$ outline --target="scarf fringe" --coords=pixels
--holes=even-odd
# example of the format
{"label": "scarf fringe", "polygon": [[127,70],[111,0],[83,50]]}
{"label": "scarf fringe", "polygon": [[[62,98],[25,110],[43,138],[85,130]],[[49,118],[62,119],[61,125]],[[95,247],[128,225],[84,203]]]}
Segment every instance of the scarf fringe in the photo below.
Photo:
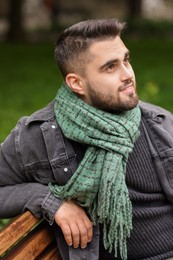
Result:
{"label": "scarf fringe", "polygon": [[[98,196],[97,201],[90,207],[89,212],[92,220],[95,224],[97,221],[103,225],[103,233],[104,235],[103,240],[105,249],[108,249],[111,254],[113,249],[116,258],[118,253],[118,247],[119,249],[120,255],[123,260],[127,260],[127,251],[126,240],[130,235],[132,228],[132,207],[131,202],[128,195],[128,190],[123,186],[124,178],[123,178],[115,185],[117,186],[112,187],[111,182],[109,186],[105,181],[103,190],[104,192]],[[109,196],[112,190],[114,189],[115,196]],[[118,179],[119,176],[115,176],[115,179]],[[102,202],[106,201],[106,203]]]}

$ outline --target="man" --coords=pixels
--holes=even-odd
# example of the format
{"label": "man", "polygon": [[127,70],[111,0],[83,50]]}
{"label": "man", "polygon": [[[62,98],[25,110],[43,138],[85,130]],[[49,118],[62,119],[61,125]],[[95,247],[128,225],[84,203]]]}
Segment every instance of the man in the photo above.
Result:
{"label": "man", "polygon": [[54,224],[56,239],[63,259],[106,259],[148,259],[152,260],[167,259],[173,257],[173,205],[173,190],[172,186],[173,178],[173,116],[167,111],[158,107],[138,101],[134,72],[130,64],[130,54],[120,37],[124,24],[114,19],[103,20],[89,20],[74,25],[64,31],[58,38],[55,53],[56,60],[63,75],[65,83],[60,89],[54,101],[46,107],[30,116],[22,118],[14,129],[1,146],[0,155],[0,217],[12,217],[28,209],[37,217],[44,217],[50,225]]}

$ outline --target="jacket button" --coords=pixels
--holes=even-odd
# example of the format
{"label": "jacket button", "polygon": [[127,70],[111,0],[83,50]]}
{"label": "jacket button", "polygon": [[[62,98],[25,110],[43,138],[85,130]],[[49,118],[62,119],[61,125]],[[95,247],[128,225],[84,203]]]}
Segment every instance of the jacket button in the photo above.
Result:
{"label": "jacket button", "polygon": [[65,167],[64,170],[64,172],[67,172],[68,170],[69,169]]}
{"label": "jacket button", "polygon": [[57,127],[54,125],[50,126],[54,129]]}

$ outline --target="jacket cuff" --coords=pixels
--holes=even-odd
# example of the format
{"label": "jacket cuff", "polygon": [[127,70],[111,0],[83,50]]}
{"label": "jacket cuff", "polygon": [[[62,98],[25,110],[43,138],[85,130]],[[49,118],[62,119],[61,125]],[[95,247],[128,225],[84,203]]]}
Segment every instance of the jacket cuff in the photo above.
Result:
{"label": "jacket cuff", "polygon": [[56,198],[51,191],[47,194],[47,195],[45,199],[42,204],[41,209],[43,217],[50,225],[53,225],[54,221],[54,216],[56,212],[64,200],[59,198]]}

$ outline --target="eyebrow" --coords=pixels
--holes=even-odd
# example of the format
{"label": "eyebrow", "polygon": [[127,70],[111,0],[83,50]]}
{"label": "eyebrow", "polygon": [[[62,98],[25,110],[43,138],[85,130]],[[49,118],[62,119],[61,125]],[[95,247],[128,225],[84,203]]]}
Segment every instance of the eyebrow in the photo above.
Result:
{"label": "eyebrow", "polygon": [[[99,67],[100,72],[101,71],[105,69],[105,68],[113,63],[118,63],[119,59],[113,59],[111,60],[110,60],[105,63]],[[130,55],[130,51],[129,50],[125,53],[124,58],[126,58]]]}

